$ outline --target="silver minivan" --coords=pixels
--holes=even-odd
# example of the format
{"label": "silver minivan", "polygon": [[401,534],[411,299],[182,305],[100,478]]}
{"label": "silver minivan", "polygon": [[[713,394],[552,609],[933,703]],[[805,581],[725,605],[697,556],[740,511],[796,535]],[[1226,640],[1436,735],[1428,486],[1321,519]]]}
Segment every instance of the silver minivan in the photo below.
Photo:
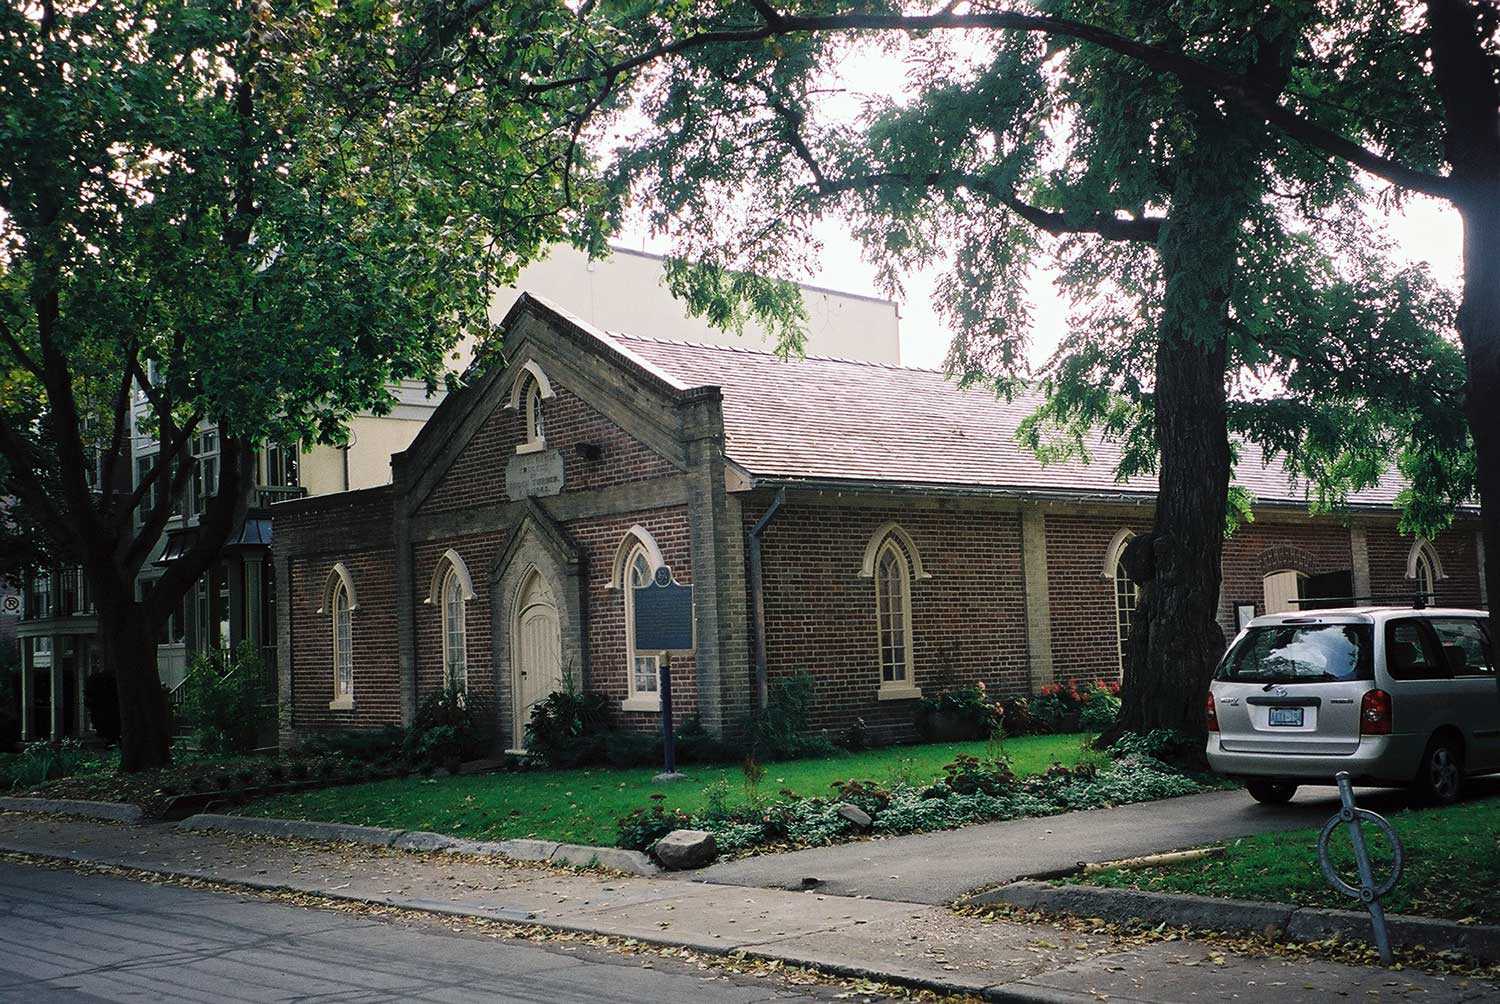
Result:
{"label": "silver minivan", "polygon": [[1459,797],[1465,777],[1500,771],[1500,697],[1487,612],[1479,610],[1373,607],[1309,611],[1257,617],[1237,636],[1216,669],[1207,703],[1209,761],[1215,772],[1244,780],[1252,797],[1275,805],[1291,799],[1300,784],[1333,784],[1336,773],[1348,770],[1356,784],[1415,787],[1428,801],[1451,802]]}

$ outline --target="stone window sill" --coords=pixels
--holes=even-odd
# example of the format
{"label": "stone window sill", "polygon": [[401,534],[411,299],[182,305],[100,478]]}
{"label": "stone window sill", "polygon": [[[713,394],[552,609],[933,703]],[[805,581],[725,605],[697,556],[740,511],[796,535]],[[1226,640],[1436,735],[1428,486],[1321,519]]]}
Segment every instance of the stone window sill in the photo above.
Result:
{"label": "stone window sill", "polygon": [[634,696],[621,701],[621,710],[626,711],[660,713],[660,702],[658,697],[654,695],[648,696]]}
{"label": "stone window sill", "polygon": [[881,686],[878,695],[878,701],[916,700],[922,698],[922,691],[920,687],[904,683],[897,684],[885,684]]}
{"label": "stone window sill", "polygon": [[515,449],[515,454],[529,454],[542,452],[546,447],[544,438],[521,443]]}
{"label": "stone window sill", "polygon": [[355,706],[353,696],[343,696],[330,701],[328,706],[330,710],[353,710]]}

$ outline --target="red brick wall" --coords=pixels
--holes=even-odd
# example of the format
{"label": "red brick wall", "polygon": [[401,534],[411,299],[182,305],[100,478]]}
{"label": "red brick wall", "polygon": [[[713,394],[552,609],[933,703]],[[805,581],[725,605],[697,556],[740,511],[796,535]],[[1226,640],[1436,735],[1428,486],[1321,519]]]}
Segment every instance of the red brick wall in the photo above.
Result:
{"label": "red brick wall", "polygon": [[[614,717],[619,727],[649,730],[659,727],[659,714],[643,712],[629,712],[618,709],[618,702],[626,698],[629,691],[623,594],[609,587],[618,546],[632,526],[639,524],[652,535],[677,580],[687,585],[693,581],[688,519],[685,507],[673,507],[573,522],[566,526],[584,552],[587,570],[588,638],[591,674],[589,689],[606,693],[616,702]],[[695,661],[690,657],[676,657],[672,663],[674,719],[679,722],[696,713],[697,693]]]}
{"label": "red brick wall", "polygon": [[1265,614],[1264,576],[1272,572],[1291,569],[1311,575],[1353,569],[1353,559],[1349,529],[1330,520],[1305,523],[1267,522],[1263,520],[1240,526],[1224,544],[1222,601],[1218,618],[1228,641],[1237,632],[1235,605],[1255,603],[1258,614]]}
{"label": "red brick wall", "polygon": [[[564,459],[564,491],[579,491],[668,475],[675,470],[667,460],[639,442],[570,391],[554,385],[556,396],[542,403],[547,447],[559,449]],[[524,420],[519,411],[501,406],[487,419],[451,465],[420,511],[435,512],[508,501],[503,484],[506,464],[525,437]],[[585,459],[574,447],[582,442],[601,446],[603,455],[597,460]]]}
{"label": "red brick wall", "polygon": [[[1446,576],[1438,581],[1436,602],[1442,606],[1478,607],[1480,600],[1478,561],[1473,522],[1461,522],[1432,541]],[[1406,578],[1406,568],[1413,538],[1398,534],[1394,524],[1368,527],[1367,535],[1372,591],[1377,597],[1412,597],[1417,587],[1416,580]]]}
{"label": "red brick wall", "polygon": [[467,680],[470,693],[492,708],[496,699],[496,676],[492,663],[491,624],[491,588],[489,572],[505,542],[504,533],[496,531],[415,544],[412,591],[415,626],[416,676],[419,695],[424,695],[443,686],[443,646],[440,602],[428,602],[437,563],[450,547],[457,552],[467,568],[472,579],[475,597],[465,604],[466,645],[468,662]]}
{"label": "red brick wall", "polygon": [[[291,728],[295,731],[320,728],[374,727],[401,722],[394,560],[390,541],[391,499],[387,490],[329,496],[275,512],[276,546],[288,556],[292,678]],[[350,572],[358,608],[352,612],[354,692],[354,711],[331,711],[328,706],[333,697],[332,615],[326,610],[320,614],[331,570],[340,560]],[[337,547],[331,525],[351,542],[347,548]]]}
{"label": "red brick wall", "polygon": [[1054,679],[1062,683],[1075,680],[1118,680],[1119,668],[1114,583],[1101,575],[1112,538],[1124,527],[1140,534],[1150,531],[1150,516],[1138,507],[1122,508],[1118,515],[1107,515],[1046,513],[1047,563]]}
{"label": "red brick wall", "polygon": [[[880,679],[874,580],[860,575],[863,556],[874,530],[893,520],[911,535],[930,578],[912,582],[912,627],[915,682],[930,696],[981,679],[998,693],[1021,693],[1029,686],[1019,515],[990,512],[911,511],[896,507],[842,509],[791,502],[784,507],[764,536],[763,555],[768,674],[772,680],[806,669],[816,678],[815,725],[838,735],[860,717],[872,731],[894,739],[912,735],[914,701],[877,701]],[[760,517],[761,508],[744,513],[748,525]]]}

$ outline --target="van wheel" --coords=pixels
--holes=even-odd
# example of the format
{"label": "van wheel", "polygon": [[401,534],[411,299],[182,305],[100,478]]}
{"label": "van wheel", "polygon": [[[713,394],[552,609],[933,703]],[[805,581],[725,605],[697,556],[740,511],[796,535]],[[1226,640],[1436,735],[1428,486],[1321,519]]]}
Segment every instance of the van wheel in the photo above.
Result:
{"label": "van wheel", "polygon": [[1259,803],[1271,805],[1280,805],[1289,802],[1296,793],[1298,786],[1289,782],[1256,779],[1246,781],[1246,788],[1249,794]]}
{"label": "van wheel", "polygon": [[1417,794],[1424,801],[1442,805],[1453,804],[1460,796],[1463,785],[1463,761],[1461,749],[1456,740],[1448,736],[1436,736],[1428,743],[1414,786]]}

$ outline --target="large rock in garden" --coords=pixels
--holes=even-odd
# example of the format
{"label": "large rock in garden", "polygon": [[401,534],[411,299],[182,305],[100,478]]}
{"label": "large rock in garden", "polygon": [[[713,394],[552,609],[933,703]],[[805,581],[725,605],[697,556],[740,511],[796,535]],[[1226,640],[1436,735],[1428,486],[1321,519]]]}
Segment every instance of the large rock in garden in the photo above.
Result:
{"label": "large rock in garden", "polygon": [[872,826],[873,821],[869,814],[855,805],[846,802],[839,804],[836,808],[837,814],[849,822],[858,830],[867,830]]}
{"label": "large rock in garden", "polygon": [[718,854],[714,834],[704,831],[682,829],[673,831],[657,841],[653,849],[654,856],[668,870],[683,870],[701,868],[712,862]]}

